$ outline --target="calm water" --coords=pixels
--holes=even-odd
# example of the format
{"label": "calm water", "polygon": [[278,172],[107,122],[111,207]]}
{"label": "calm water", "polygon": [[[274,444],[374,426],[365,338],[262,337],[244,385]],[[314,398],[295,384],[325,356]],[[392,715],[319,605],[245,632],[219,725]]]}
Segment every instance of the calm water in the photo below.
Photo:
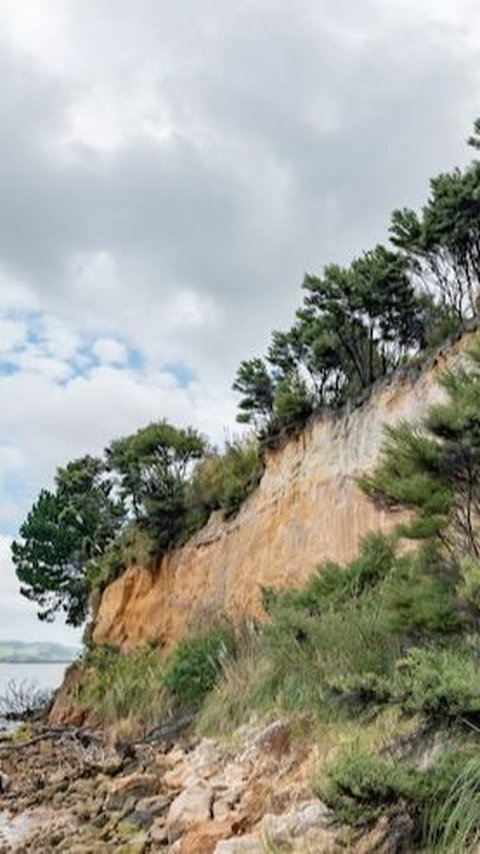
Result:
{"label": "calm water", "polygon": [[17,685],[34,686],[41,689],[52,690],[56,688],[61,684],[65,670],[69,666],[68,663],[47,663],[43,664],[23,663],[0,663],[0,697],[4,696],[8,689],[8,684],[13,681]]}

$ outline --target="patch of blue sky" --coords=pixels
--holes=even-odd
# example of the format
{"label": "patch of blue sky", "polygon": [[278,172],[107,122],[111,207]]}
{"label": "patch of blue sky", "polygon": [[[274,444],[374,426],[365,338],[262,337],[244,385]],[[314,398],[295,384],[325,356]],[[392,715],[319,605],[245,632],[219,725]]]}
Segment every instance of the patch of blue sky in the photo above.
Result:
{"label": "patch of blue sky", "polygon": [[196,372],[183,362],[175,362],[171,363],[168,363],[162,367],[164,371],[173,375],[177,381],[178,385],[182,388],[188,387],[191,383],[195,381],[197,377]]}
{"label": "patch of blue sky", "polygon": [[12,472],[7,474],[2,477],[0,496],[0,534],[4,536],[12,536],[16,534],[20,520],[22,519],[31,500],[30,492],[25,478],[17,473]]}
{"label": "patch of blue sky", "polygon": [[0,359],[0,376],[10,376],[19,372],[20,369],[17,364],[9,359],[4,360]]}

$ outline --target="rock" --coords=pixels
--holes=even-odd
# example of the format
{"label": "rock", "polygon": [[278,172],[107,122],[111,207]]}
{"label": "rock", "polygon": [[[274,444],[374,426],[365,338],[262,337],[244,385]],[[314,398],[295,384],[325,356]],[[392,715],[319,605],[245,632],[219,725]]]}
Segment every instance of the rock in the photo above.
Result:
{"label": "rock", "polygon": [[265,848],[259,835],[253,833],[240,837],[234,837],[220,841],[216,846],[214,850],[214,854],[265,854]]}
{"label": "rock", "polygon": [[181,854],[212,854],[218,842],[226,837],[230,836],[232,831],[231,824],[229,821],[224,822],[208,821],[209,822],[199,823],[182,837]]}
{"label": "rock", "polygon": [[11,782],[9,778],[6,774],[0,773],[0,794],[4,794],[7,793],[11,785]]}
{"label": "rock", "polygon": [[150,841],[155,845],[165,845],[168,841],[168,833],[165,821],[163,818],[157,818],[150,829],[149,836]]}
{"label": "rock", "polygon": [[269,842],[279,846],[288,845],[295,839],[305,835],[313,829],[324,829],[330,827],[334,819],[333,813],[320,801],[317,800],[300,805],[281,815],[266,814],[262,820],[260,827],[261,831]]}
{"label": "rock", "polygon": [[288,752],[290,748],[290,730],[287,724],[278,719],[269,725],[258,734],[254,740],[254,746],[260,750],[273,755],[278,758]]}
{"label": "rock", "polygon": [[197,822],[210,820],[213,798],[213,792],[210,786],[203,781],[187,788],[171,803],[166,822],[169,840],[171,844]]}
{"label": "rock", "polygon": [[369,833],[362,837],[353,848],[354,854],[369,854],[374,851],[378,854],[396,854],[400,852],[413,850],[413,843],[412,839],[414,828],[413,818],[402,808],[395,816],[383,816]]}
{"label": "rock", "polygon": [[150,812],[139,810],[137,806],[133,811],[126,816],[126,822],[133,827],[139,830],[148,830],[153,823],[153,817]]}
{"label": "rock", "polygon": [[137,802],[135,807],[137,811],[149,813],[151,816],[156,817],[163,815],[167,812],[173,798],[162,795],[148,797],[142,798]]}
{"label": "rock", "polygon": [[133,802],[148,795],[156,794],[159,783],[155,775],[137,772],[115,781],[111,786],[105,804],[105,809],[109,811],[114,810],[120,810],[126,807],[127,801],[131,800]]}

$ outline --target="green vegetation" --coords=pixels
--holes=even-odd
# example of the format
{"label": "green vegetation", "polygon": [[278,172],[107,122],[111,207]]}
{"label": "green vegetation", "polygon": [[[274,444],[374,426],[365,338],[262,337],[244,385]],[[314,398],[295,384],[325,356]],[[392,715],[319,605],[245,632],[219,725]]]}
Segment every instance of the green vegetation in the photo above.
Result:
{"label": "green vegetation", "polygon": [[84,657],[82,682],[78,690],[77,702],[80,706],[94,710],[100,722],[107,725],[116,724],[120,721],[133,721],[142,726],[149,727],[156,726],[168,714],[171,704],[163,682],[163,667],[158,650],[149,646],[141,647],[128,655],[123,655],[114,647],[100,646],[87,651]]}
{"label": "green vegetation", "polygon": [[[375,502],[409,511],[393,535],[372,534],[364,540],[357,558],[344,566],[326,562],[301,590],[262,591],[269,622],[235,631],[219,622],[186,637],[166,658],[149,646],[123,656],[117,650],[93,648],[86,653],[78,702],[95,709],[101,722],[135,721],[145,729],[174,714],[196,714],[201,732],[227,733],[255,712],[290,715],[337,745],[323,771],[318,790],[342,820],[355,826],[368,825],[400,803],[412,820],[420,846],[446,851],[466,850],[480,841],[478,814],[480,767],[477,759],[480,716],[480,344],[477,339],[467,362],[442,374],[444,398],[419,425],[403,423],[389,429],[380,464],[360,485]],[[480,161],[474,160],[467,168],[432,179],[430,197],[420,214],[405,209],[392,214],[391,247],[376,246],[345,268],[329,264],[320,276],[306,275],[303,303],[289,332],[274,332],[265,360],[255,358],[241,363],[233,388],[241,394],[239,419],[254,426],[259,441],[296,428],[320,405],[338,407],[422,351],[430,351],[448,334],[457,333],[478,308],[480,276]],[[220,455],[193,428],[179,429],[161,420],[112,443],[101,460],[85,456],[58,470],[54,490],[40,492],[11,550],[24,595],[38,603],[43,620],[62,609],[73,626],[84,620],[91,591],[101,589],[133,562],[152,567],[161,553],[187,542],[205,523],[214,509],[230,517],[257,485],[263,472],[262,443],[252,440],[232,441]],[[420,768],[395,740],[395,733],[406,731],[412,743],[419,728],[446,739],[441,757]],[[480,150],[480,119],[469,144]]]}
{"label": "green vegetation", "polygon": [[[475,159],[468,167],[434,177],[431,182],[429,199],[420,214],[408,209],[393,211],[390,230],[391,246],[375,246],[346,267],[330,263],[320,275],[307,274],[303,282],[304,298],[291,328],[287,332],[274,331],[265,359],[256,357],[242,362],[232,387],[240,394],[238,421],[254,425],[260,436],[267,437],[302,423],[314,409],[326,405],[338,407],[420,352],[430,350],[460,329],[465,321],[476,314],[480,275],[480,161]],[[479,149],[480,121],[477,121],[469,143],[475,151]]]}
{"label": "green vegetation", "polygon": [[409,807],[420,825],[425,823],[428,814],[434,804],[445,801],[469,757],[465,751],[446,752],[434,768],[420,772],[411,764],[360,752],[345,756],[332,767],[328,784],[320,787],[319,794],[344,822],[355,825],[368,825],[390,806],[402,801]]}
{"label": "green vegetation", "polygon": [[39,619],[52,620],[58,611],[63,611],[69,624],[77,626],[83,623],[87,615],[90,594],[96,590],[101,590],[133,564],[152,567],[160,555],[169,549],[183,544],[205,524],[212,510],[222,510],[227,517],[234,514],[248,495],[256,488],[263,472],[263,463],[258,444],[249,438],[228,443],[223,454],[208,448],[205,440],[192,429],[181,430],[161,421],[115,442],[106,450],[104,460],[86,456],[57,471],[54,491],[43,490],[20,528],[19,537],[12,545],[12,556],[23,595],[39,604]]}
{"label": "green vegetation", "polygon": [[40,608],[38,615],[41,620],[51,620],[57,611],[63,610],[68,624],[76,626],[83,624],[87,614],[89,594],[86,569],[89,562],[96,559],[111,545],[120,529],[124,515],[124,507],[113,495],[113,485],[105,475],[105,466],[101,460],[87,456],[70,463],[57,471],[54,491],[42,490],[19,530],[20,539],[12,544],[12,558],[21,587],[21,593],[29,599],[37,602]]}
{"label": "green vegetation", "polygon": [[211,691],[218,679],[222,661],[234,653],[234,641],[231,631],[226,627],[220,627],[209,632],[194,636],[187,637],[180,641],[170,658],[166,662],[163,682],[168,693],[174,703],[181,709],[194,710],[198,709],[207,695]]}

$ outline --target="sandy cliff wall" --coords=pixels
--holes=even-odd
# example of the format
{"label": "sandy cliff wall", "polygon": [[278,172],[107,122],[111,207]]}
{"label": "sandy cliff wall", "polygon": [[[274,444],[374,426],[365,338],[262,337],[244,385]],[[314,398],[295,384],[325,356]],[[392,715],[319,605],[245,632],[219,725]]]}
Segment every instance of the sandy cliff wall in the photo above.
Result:
{"label": "sandy cliff wall", "polygon": [[225,522],[215,514],[208,525],[187,546],[164,558],[153,573],[138,567],[130,569],[104,592],[96,619],[93,635],[95,642],[120,644],[126,649],[150,639],[160,640],[169,645],[186,632],[199,617],[222,611],[237,619],[245,615],[261,615],[260,585],[280,587],[300,585],[325,558],[343,562],[355,556],[360,538],[370,530],[389,529],[397,520],[395,515],[378,509],[361,493],[356,483],[357,477],[373,468],[383,441],[383,426],[404,419],[419,419],[440,393],[435,381],[441,367],[454,362],[475,333],[471,331],[452,347],[441,353],[420,371],[410,370],[375,388],[363,404],[340,414],[314,417],[301,434],[286,441],[281,448],[269,452],[264,475],[257,491],[248,499],[234,519]]}

